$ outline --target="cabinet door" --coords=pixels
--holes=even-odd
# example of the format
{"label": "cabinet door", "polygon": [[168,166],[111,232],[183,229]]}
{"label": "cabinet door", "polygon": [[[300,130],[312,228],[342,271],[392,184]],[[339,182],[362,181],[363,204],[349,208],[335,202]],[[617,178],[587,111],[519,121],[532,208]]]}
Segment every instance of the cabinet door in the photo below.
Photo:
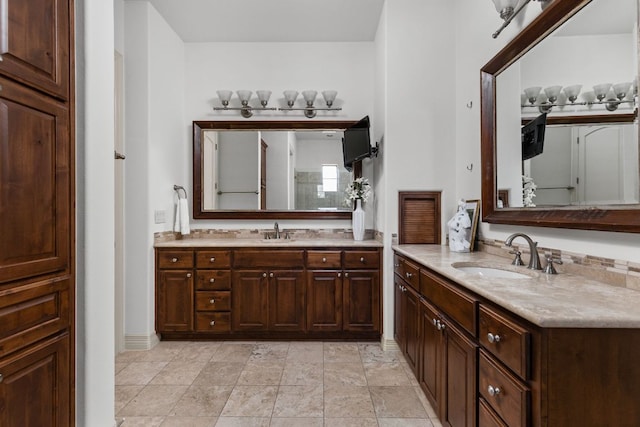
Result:
{"label": "cabinet door", "polygon": [[476,406],[477,388],[476,371],[478,346],[462,334],[450,321],[446,321],[444,331],[444,355],[443,384],[445,388],[444,397],[444,406],[440,417],[443,425],[454,427],[474,427],[476,423]]}
{"label": "cabinet door", "polygon": [[342,327],[342,290],[343,286],[342,273],[337,271],[314,271],[308,272],[307,287],[307,327],[309,331],[340,331]]}
{"label": "cabinet door", "polygon": [[394,338],[403,353],[406,349],[406,346],[404,332],[404,319],[402,306],[404,283],[397,275],[394,275]]}
{"label": "cabinet door", "polygon": [[379,275],[379,271],[360,271],[350,270],[344,272],[343,307],[343,329],[346,331],[380,331],[380,296]]}
{"label": "cabinet door", "polygon": [[160,270],[157,286],[156,326],[158,332],[177,331],[192,331],[194,314],[193,307],[194,302],[193,285],[193,275],[192,270]]}
{"label": "cabinet door", "polygon": [[274,271],[269,273],[269,330],[276,331],[301,331],[305,330],[305,313],[304,306],[305,288],[304,273],[301,271]]}
{"label": "cabinet door", "polygon": [[12,280],[69,269],[70,244],[73,234],[70,209],[72,155],[70,142],[68,110],[51,99],[4,79],[0,79],[0,200],[0,283]]}
{"label": "cabinet door", "polygon": [[0,0],[0,72],[28,85],[67,100],[69,91],[70,21],[70,7],[69,0]]}
{"label": "cabinet door", "polygon": [[411,287],[405,286],[403,306],[403,311],[405,330],[405,344],[406,342],[405,353],[406,359],[415,375],[417,372],[420,335],[419,337],[420,301],[418,295]]}
{"label": "cabinet door", "polygon": [[439,319],[436,309],[424,301],[420,301],[420,327],[421,331],[420,344],[421,349],[420,354],[420,366],[418,378],[419,383],[427,398],[435,410],[439,411],[441,400],[442,381],[441,372],[443,364],[443,350],[442,335],[437,326]]}
{"label": "cabinet door", "polygon": [[70,391],[73,374],[70,370],[69,355],[69,336],[65,334],[18,353],[12,357],[0,361],[0,426],[38,427],[46,426],[57,427],[65,427],[71,425],[70,415],[71,411]]}
{"label": "cabinet door", "polygon": [[268,327],[268,274],[264,271],[254,271],[241,270],[232,272],[232,329],[235,331],[266,331]]}

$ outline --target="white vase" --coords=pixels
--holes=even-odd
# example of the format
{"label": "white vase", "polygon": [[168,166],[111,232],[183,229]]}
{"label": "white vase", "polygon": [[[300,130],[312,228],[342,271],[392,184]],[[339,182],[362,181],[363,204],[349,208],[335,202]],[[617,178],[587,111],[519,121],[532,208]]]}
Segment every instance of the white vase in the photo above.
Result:
{"label": "white vase", "polygon": [[364,240],[365,228],[365,212],[362,206],[362,199],[356,199],[356,207],[352,214],[352,224],[353,236],[354,240],[359,241]]}

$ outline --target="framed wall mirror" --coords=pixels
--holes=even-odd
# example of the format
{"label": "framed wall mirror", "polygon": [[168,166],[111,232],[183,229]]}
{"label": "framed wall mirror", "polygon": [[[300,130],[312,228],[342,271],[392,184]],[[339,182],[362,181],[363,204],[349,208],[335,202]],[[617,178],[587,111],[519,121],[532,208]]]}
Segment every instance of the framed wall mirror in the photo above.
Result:
{"label": "framed wall mirror", "polygon": [[193,121],[193,210],[195,219],[347,219],[351,217],[352,206],[345,202],[344,190],[354,177],[361,177],[361,162],[355,162],[351,168],[345,168],[343,160],[342,143],[343,131],[358,122],[349,121]]}
{"label": "framed wall mirror", "polygon": [[[631,232],[640,232],[640,162],[637,111],[638,52],[638,0],[563,0],[553,2],[502,50],[481,69],[482,219],[488,223]],[[540,143],[533,148],[529,123],[543,123]],[[528,197],[529,182],[536,185],[535,198]]]}

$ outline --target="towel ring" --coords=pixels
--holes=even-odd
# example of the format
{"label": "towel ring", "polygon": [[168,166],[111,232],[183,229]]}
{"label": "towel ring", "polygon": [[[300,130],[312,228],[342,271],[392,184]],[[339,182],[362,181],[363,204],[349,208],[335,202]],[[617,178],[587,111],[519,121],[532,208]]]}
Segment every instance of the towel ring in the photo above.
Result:
{"label": "towel ring", "polygon": [[181,195],[180,191],[181,189],[183,193],[184,191],[184,199],[187,199],[187,195],[186,191],[184,187],[178,185],[174,185],[173,187],[174,191],[176,191],[179,199],[182,198]]}

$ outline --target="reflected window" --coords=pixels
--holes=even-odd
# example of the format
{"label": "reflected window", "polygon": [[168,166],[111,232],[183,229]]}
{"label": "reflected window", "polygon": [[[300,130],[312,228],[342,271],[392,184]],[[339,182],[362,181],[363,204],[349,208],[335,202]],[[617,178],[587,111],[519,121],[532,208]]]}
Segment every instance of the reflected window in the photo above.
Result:
{"label": "reflected window", "polygon": [[322,167],[322,182],[323,192],[336,192],[338,184],[338,166],[334,164],[333,165],[323,164]]}

